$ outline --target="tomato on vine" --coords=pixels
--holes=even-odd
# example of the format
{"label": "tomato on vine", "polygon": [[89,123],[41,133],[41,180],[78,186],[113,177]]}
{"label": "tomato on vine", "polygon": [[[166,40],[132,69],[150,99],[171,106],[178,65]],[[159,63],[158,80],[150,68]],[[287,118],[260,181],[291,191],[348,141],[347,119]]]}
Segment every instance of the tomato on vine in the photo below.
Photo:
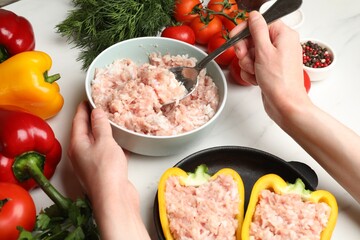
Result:
{"label": "tomato on vine", "polygon": [[191,27],[190,27],[186,25],[181,25],[179,26],[170,26],[164,29],[161,34],[161,37],[165,37],[175,39],[194,45],[195,43],[195,34]]}
{"label": "tomato on vine", "polygon": [[[229,39],[229,34],[228,32],[224,30],[214,34],[210,39],[207,46],[208,53],[210,53],[221,46],[222,45]],[[231,47],[227,49],[217,57],[216,56],[215,60],[219,65],[223,67],[228,66],[236,55],[235,53],[235,49],[232,45]]]}
{"label": "tomato on vine", "polygon": [[311,81],[309,76],[305,70],[303,70],[304,78],[304,86],[307,93],[310,91],[311,85]]}
{"label": "tomato on vine", "polygon": [[193,19],[199,15],[199,11],[203,8],[202,3],[200,0],[177,0],[175,1],[174,10],[174,17],[176,21],[183,23],[190,23]]}
{"label": "tomato on vine", "polygon": [[233,12],[229,14],[229,17],[232,19],[227,18],[223,18],[222,21],[223,24],[225,29],[229,31],[231,31],[231,30],[242,22],[247,20],[248,16],[248,12],[244,10],[240,10]]}
{"label": "tomato on vine", "polygon": [[220,18],[215,15],[210,15],[202,16],[204,15],[200,15],[195,18],[194,18],[190,24],[190,26],[193,30],[195,34],[195,39],[197,43],[205,45],[209,42],[209,40],[214,34],[219,32],[221,31],[223,26],[221,21]]}
{"label": "tomato on vine", "polygon": [[215,12],[224,13],[229,15],[231,13],[238,10],[238,6],[236,0],[210,0],[207,5],[207,8]]}
{"label": "tomato on vine", "polygon": [[20,233],[17,227],[21,227],[29,231],[32,231],[35,225],[36,217],[36,208],[32,198],[30,194],[23,188],[18,185],[11,183],[0,182],[0,227],[1,239],[14,240],[18,239]]}
{"label": "tomato on vine", "polygon": [[229,72],[231,79],[232,80],[239,85],[244,86],[251,86],[251,84],[247,82],[242,79],[240,74],[241,70],[240,66],[239,65],[239,61],[237,57],[235,56],[232,61],[230,65],[229,66]]}

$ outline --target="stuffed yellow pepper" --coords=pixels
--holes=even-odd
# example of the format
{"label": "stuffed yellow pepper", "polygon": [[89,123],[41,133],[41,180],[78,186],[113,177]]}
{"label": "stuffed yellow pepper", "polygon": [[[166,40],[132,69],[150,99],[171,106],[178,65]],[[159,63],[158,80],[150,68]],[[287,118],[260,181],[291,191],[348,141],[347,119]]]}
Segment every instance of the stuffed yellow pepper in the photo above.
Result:
{"label": "stuffed yellow pepper", "polygon": [[311,191],[305,189],[305,184],[298,178],[294,184],[290,184],[284,181],[280,176],[273,174],[268,174],[258,179],[253,187],[243,224],[241,236],[243,240],[256,239],[318,239],[325,240],[330,239],[337,220],[338,210],[336,199],[330,192],[322,190]]}
{"label": "stuffed yellow pepper", "polygon": [[208,169],[205,165],[201,165],[196,168],[195,173],[187,173],[181,169],[176,167],[168,169],[161,177],[158,187],[158,198],[160,221],[164,235],[167,240],[179,239],[185,236],[191,239],[205,239],[210,236],[215,236],[219,239],[225,239],[220,236],[233,236],[240,240],[240,235],[244,212],[244,187],[242,179],[236,171],[228,168],[221,169],[212,176],[208,175]]}

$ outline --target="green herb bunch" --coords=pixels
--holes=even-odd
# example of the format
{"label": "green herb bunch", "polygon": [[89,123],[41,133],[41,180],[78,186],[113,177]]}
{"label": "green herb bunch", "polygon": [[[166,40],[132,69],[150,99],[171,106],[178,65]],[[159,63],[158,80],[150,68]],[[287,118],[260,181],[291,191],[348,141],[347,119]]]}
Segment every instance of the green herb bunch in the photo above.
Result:
{"label": "green herb bunch", "polygon": [[57,32],[68,39],[69,43],[74,43],[76,47],[80,48],[80,54],[77,60],[83,62],[82,69],[86,70],[96,56],[109,46],[121,41],[133,38],[147,36],[155,36],[164,27],[170,25],[174,6],[174,0],[73,0],[75,8],[71,10],[65,20],[56,25]]}
{"label": "green herb bunch", "polygon": [[33,232],[29,232],[20,227],[19,228],[21,233],[18,239],[21,240],[100,240],[100,235],[98,229],[94,220],[91,206],[87,198],[83,199],[78,199],[75,201],[69,201],[66,211],[62,210],[55,204],[41,211],[41,213],[37,215],[36,225]]}

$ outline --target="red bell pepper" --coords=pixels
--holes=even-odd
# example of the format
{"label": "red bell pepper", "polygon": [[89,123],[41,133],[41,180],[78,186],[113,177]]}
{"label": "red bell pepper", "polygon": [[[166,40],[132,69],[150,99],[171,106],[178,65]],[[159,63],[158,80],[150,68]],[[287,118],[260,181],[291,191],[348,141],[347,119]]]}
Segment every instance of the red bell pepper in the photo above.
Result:
{"label": "red bell pepper", "polygon": [[[61,146],[48,123],[38,116],[27,113],[0,109],[0,209],[1,211],[1,204],[8,204],[9,202],[6,198],[4,199],[1,193],[1,185],[3,181],[16,183],[29,190],[35,186],[40,187],[44,192],[55,204],[41,211],[37,218],[36,224],[33,230],[24,226],[19,227],[19,239],[48,239],[49,236],[59,239],[100,239],[98,230],[93,218],[92,208],[88,199],[80,199],[73,201],[69,198],[64,196],[52,185],[48,179],[53,175],[55,169],[61,158]],[[0,239],[3,239],[2,230],[0,229]],[[0,227],[2,221],[0,212]]]}
{"label": "red bell pepper", "polygon": [[[59,141],[56,139],[53,131],[46,121],[37,116],[28,113],[8,110],[0,109],[0,182],[6,182],[15,183],[29,190],[33,188],[38,184],[32,179],[31,171],[34,171],[30,165],[36,165],[48,180],[53,176],[57,166],[61,159],[62,150]],[[27,171],[19,171],[20,167],[27,168]]]}
{"label": "red bell pepper", "polygon": [[12,12],[4,9],[0,9],[0,63],[4,61],[8,58],[17,54],[21,52],[34,50],[35,46],[35,39],[33,29],[31,24],[25,17],[19,16]]}

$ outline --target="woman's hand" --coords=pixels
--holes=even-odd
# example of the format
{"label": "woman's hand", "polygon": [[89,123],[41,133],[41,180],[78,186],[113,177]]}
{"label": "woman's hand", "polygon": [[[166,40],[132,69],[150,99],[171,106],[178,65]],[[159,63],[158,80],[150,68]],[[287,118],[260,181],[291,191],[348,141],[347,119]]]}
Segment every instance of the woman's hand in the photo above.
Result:
{"label": "woman's hand", "polygon": [[[269,116],[276,122],[281,125],[284,116],[286,116],[293,107],[311,104],[304,86],[302,60],[302,50],[298,33],[290,28],[280,21],[275,21],[268,26],[260,13],[254,11],[249,14],[248,23],[251,35],[250,37],[238,42],[235,46],[236,52],[241,70],[241,78],[246,81],[254,85],[258,85],[261,89],[265,109]],[[244,22],[232,30],[230,36],[234,35],[246,26],[246,22]]]}
{"label": "woman's hand", "polygon": [[97,108],[92,111],[90,116],[90,110],[87,104],[84,102],[79,105],[73,121],[73,125],[68,153],[69,156],[75,170],[90,197],[92,198],[98,195],[99,191],[103,191],[112,185],[111,183],[116,182],[120,184],[128,183],[127,162],[124,152],[113,139],[111,127],[105,114],[102,110]]}
{"label": "woman's hand", "polygon": [[94,210],[96,221],[100,229],[102,239],[150,239],[141,219],[139,207],[139,198],[138,193],[135,188],[128,179],[127,159],[123,151],[113,138],[110,123],[105,113],[101,109],[95,108],[91,113],[87,103],[83,102],[79,106],[73,121],[70,143],[68,154],[75,171],[89,196]]}
{"label": "woman's hand", "polygon": [[[265,109],[269,116],[286,132],[296,141],[360,203],[360,175],[358,171],[360,167],[360,137],[353,131],[313,104],[308,96],[304,84],[303,75],[302,52],[298,33],[286,26],[280,21],[273,22],[268,27],[263,17],[257,12],[250,12],[248,21],[251,37],[237,43],[235,47],[240,66],[242,79],[260,87]],[[233,29],[231,36],[235,34],[245,27],[246,22]]]}

